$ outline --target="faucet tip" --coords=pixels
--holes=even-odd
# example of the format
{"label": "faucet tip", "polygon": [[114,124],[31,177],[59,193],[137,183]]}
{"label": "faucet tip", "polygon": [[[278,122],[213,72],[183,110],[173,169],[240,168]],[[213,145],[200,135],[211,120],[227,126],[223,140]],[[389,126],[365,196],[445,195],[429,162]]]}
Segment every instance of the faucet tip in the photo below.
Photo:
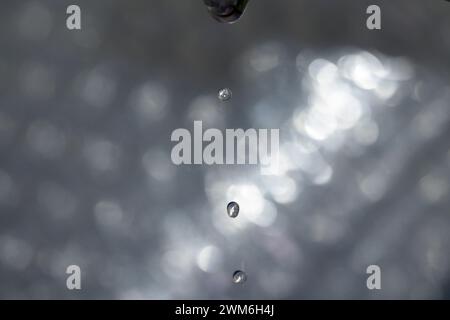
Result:
{"label": "faucet tip", "polygon": [[242,15],[249,1],[250,0],[203,0],[203,1],[212,17],[219,22],[230,23],[236,22]]}

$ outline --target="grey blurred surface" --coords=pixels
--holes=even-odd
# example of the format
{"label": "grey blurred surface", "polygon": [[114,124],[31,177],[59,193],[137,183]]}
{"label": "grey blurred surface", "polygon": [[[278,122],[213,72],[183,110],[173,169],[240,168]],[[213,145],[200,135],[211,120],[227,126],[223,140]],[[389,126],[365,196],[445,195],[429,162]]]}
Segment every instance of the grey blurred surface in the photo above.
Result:
{"label": "grey blurred surface", "polygon": [[[450,68],[450,4],[444,1],[400,0],[375,2],[382,7],[382,31],[366,30],[366,9],[373,1],[277,0],[253,0],[241,20],[232,26],[216,23],[199,0],[75,1],[82,9],[82,31],[68,31],[65,25],[67,0],[5,1],[1,2],[0,19],[0,298],[209,299],[315,298],[408,299],[450,298],[450,213],[449,190],[450,164]],[[281,128],[282,167],[278,176],[261,176],[256,166],[174,166],[170,160],[172,130],[183,127],[192,130],[193,120],[202,120],[206,126],[218,128]],[[67,291],[65,268],[72,263],[82,267],[82,291]],[[382,268],[382,291],[366,289],[366,266],[375,264]],[[242,209],[237,220],[228,218],[225,205],[235,199]],[[244,285],[232,284],[233,271],[243,268],[249,277]],[[218,89],[230,87],[234,97],[225,103],[216,100]]]}

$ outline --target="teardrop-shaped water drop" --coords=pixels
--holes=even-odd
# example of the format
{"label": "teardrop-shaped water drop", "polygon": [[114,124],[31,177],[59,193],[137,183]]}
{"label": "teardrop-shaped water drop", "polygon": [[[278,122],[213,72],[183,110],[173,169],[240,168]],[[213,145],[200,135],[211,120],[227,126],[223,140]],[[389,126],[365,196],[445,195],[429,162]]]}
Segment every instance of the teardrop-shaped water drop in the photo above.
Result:
{"label": "teardrop-shaped water drop", "polygon": [[227,210],[228,216],[232,218],[236,218],[237,217],[239,213],[239,209],[240,209],[238,204],[237,203],[233,201],[234,202],[230,202],[227,206]]}

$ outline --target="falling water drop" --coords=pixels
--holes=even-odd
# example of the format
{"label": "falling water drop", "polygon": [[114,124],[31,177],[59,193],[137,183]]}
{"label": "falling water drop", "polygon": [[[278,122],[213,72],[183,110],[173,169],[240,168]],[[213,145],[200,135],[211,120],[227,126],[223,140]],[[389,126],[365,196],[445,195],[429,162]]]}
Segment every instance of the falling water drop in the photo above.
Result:
{"label": "falling water drop", "polygon": [[227,206],[227,210],[228,216],[232,218],[236,218],[238,216],[239,212],[239,205],[235,202],[230,202]]}
{"label": "falling water drop", "polygon": [[207,7],[209,12],[213,18],[220,22],[232,23],[238,20],[242,15],[249,1],[250,0],[202,0]]}
{"label": "falling water drop", "polygon": [[244,272],[240,270],[238,270],[233,273],[233,282],[237,284],[241,284],[245,282],[247,279],[247,274]]}
{"label": "falling water drop", "polygon": [[231,99],[232,97],[232,93],[230,89],[229,88],[225,88],[220,90],[219,89],[218,96],[219,100],[223,101],[227,101]]}

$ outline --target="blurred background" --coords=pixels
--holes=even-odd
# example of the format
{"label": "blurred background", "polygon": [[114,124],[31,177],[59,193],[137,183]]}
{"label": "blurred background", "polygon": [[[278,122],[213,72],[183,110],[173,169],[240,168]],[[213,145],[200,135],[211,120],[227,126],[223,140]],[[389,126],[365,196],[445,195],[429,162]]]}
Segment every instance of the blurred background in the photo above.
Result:
{"label": "blurred background", "polygon": [[[201,0],[104,0],[100,1],[2,0],[0,14],[0,298],[53,299],[267,299],[450,299],[450,101],[450,4],[445,1],[401,0],[389,1],[263,0],[251,1],[243,17],[235,25],[220,24],[211,18]],[[174,166],[170,159],[172,131],[177,128],[193,129],[193,120],[202,120],[206,128],[280,128],[281,166],[277,175],[261,176],[257,166]],[[82,31],[69,31],[66,27],[66,9],[71,3],[81,6]],[[366,27],[366,8],[375,3],[382,9],[382,30],[369,31]],[[81,266],[82,291],[66,289],[66,266],[73,264]],[[381,290],[366,289],[366,267],[373,264],[381,266]],[[237,219],[227,217],[226,204],[233,199],[242,208]],[[225,103],[216,99],[219,88],[231,88],[234,97]],[[245,270],[247,282],[237,285],[231,281],[234,270]]]}

